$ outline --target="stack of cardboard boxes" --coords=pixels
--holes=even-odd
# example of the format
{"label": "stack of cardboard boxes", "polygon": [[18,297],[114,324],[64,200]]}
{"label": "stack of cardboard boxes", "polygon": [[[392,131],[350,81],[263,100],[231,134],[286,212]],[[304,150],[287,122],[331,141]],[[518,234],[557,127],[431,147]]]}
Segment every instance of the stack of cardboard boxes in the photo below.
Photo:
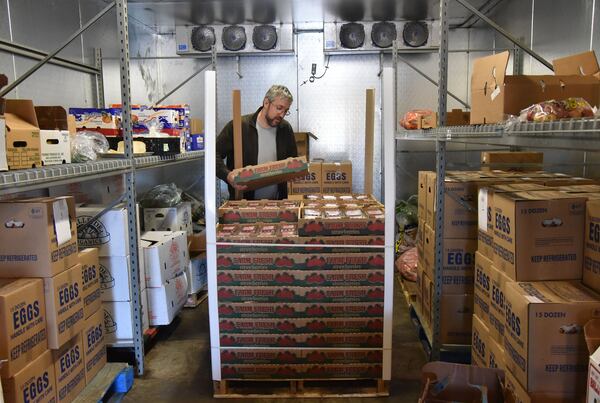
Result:
{"label": "stack of cardboard boxes", "polygon": [[[222,222],[217,229],[217,282],[221,360],[222,379],[266,379],[382,378],[384,268],[383,239],[383,206],[368,196],[344,195],[316,195],[304,200],[230,202],[219,210]],[[378,245],[382,248],[364,248],[364,245]],[[245,223],[233,223],[234,216]],[[270,222],[260,222],[262,216]]]}
{"label": "stack of cardboard boxes", "polygon": [[334,162],[327,162],[320,160],[314,160],[309,163],[307,175],[289,182],[288,191],[289,195],[303,195],[324,193],[325,194],[348,194],[352,193],[352,164],[350,161]]}
{"label": "stack of cardboard boxes", "polygon": [[[441,314],[442,344],[450,322],[454,324],[460,317],[457,312],[445,318],[447,300],[444,294],[449,286],[468,282],[454,281],[447,271],[452,253],[464,250],[450,236],[455,223],[467,222],[476,230],[475,253],[473,277],[468,287],[474,288],[472,331],[462,344],[471,344],[472,363],[479,366],[504,369],[506,373],[506,387],[514,392],[516,402],[577,401],[585,391],[588,355],[582,326],[597,314],[600,306],[598,271],[594,269],[594,245],[593,224],[600,188],[587,180],[542,172],[510,172],[486,171],[479,172],[449,173],[446,179],[444,257]],[[419,239],[423,269],[418,271],[423,292],[420,296],[422,313],[427,311],[426,299],[430,298],[433,282],[429,280],[427,254],[433,253],[434,247],[427,251],[428,234],[433,235],[426,225]],[[430,205],[427,178],[435,178],[435,174],[422,172],[420,182],[419,207]],[[459,200],[475,206],[461,212],[456,206]],[[472,184],[474,190],[456,193],[455,189],[467,186],[466,181]],[[426,220],[431,210],[425,207]]]}
{"label": "stack of cardboard boxes", "polygon": [[91,248],[78,254],[74,201],[71,197],[58,198],[40,198],[0,203],[0,220],[4,223],[0,230],[3,241],[0,248],[0,315],[4,330],[0,333],[0,359],[7,360],[1,372],[5,401],[10,402],[49,402],[53,401],[68,402],[73,400],[106,362],[100,306],[97,251]]}

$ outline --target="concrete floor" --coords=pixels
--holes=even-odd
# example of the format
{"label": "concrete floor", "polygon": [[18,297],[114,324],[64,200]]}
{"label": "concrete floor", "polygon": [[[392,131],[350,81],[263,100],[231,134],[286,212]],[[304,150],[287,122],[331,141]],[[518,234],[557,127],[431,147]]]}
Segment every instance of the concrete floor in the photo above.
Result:
{"label": "concrete floor", "polygon": [[[147,353],[145,364],[145,376],[136,378],[132,390],[124,397],[123,402],[166,402],[183,403],[217,401],[212,396],[213,390],[210,369],[210,345],[208,325],[208,306],[206,301],[194,309],[185,309],[171,326],[161,329],[154,345]],[[227,399],[227,401],[237,400],[245,402],[287,402],[298,400],[304,402],[371,402],[375,401],[405,403],[413,403],[417,401],[420,389],[420,371],[425,362],[425,355],[416,335],[416,331],[408,316],[408,308],[396,282],[394,317],[392,378],[389,398],[369,399],[354,398],[346,399]]]}

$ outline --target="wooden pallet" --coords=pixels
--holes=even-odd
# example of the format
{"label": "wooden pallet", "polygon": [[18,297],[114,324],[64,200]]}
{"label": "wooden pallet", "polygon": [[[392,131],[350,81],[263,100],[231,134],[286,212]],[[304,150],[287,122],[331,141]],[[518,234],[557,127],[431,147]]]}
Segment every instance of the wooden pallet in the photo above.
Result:
{"label": "wooden pallet", "polygon": [[134,374],[133,367],[125,363],[107,363],[98,373],[74,401],[74,403],[106,402],[110,398],[124,395],[132,388],[134,380]]}
{"label": "wooden pallet", "polygon": [[389,382],[381,379],[321,379],[317,380],[230,380],[214,381],[214,398],[323,398],[327,397],[340,398],[363,397],[382,397],[389,396]]}
{"label": "wooden pallet", "polygon": [[185,308],[195,308],[200,305],[203,301],[207,299],[208,295],[207,291],[206,290],[202,290],[198,292],[197,293],[188,295],[188,299],[187,299],[185,304],[184,305]]}

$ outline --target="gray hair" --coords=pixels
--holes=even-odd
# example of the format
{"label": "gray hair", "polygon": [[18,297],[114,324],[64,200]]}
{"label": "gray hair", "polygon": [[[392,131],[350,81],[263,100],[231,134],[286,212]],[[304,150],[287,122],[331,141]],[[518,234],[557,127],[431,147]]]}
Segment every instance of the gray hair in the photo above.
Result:
{"label": "gray hair", "polygon": [[272,102],[278,97],[288,100],[291,104],[293,101],[293,97],[291,93],[288,88],[282,85],[272,85],[265,95],[265,98]]}

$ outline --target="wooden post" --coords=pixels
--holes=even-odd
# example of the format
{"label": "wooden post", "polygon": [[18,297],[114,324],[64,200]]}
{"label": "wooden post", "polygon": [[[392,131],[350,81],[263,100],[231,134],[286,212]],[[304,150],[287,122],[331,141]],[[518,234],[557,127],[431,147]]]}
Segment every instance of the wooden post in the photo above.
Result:
{"label": "wooden post", "polygon": [[[232,94],[233,110],[233,134],[234,156],[234,168],[242,168],[243,166],[242,134],[241,115],[241,94],[240,90],[234,90]],[[236,200],[241,198],[241,192],[236,190],[235,195]]]}
{"label": "wooden post", "polygon": [[373,171],[374,135],[375,113],[375,89],[366,89],[366,106],[365,129],[365,148],[364,191],[365,194],[373,194],[373,178],[374,174]]}

